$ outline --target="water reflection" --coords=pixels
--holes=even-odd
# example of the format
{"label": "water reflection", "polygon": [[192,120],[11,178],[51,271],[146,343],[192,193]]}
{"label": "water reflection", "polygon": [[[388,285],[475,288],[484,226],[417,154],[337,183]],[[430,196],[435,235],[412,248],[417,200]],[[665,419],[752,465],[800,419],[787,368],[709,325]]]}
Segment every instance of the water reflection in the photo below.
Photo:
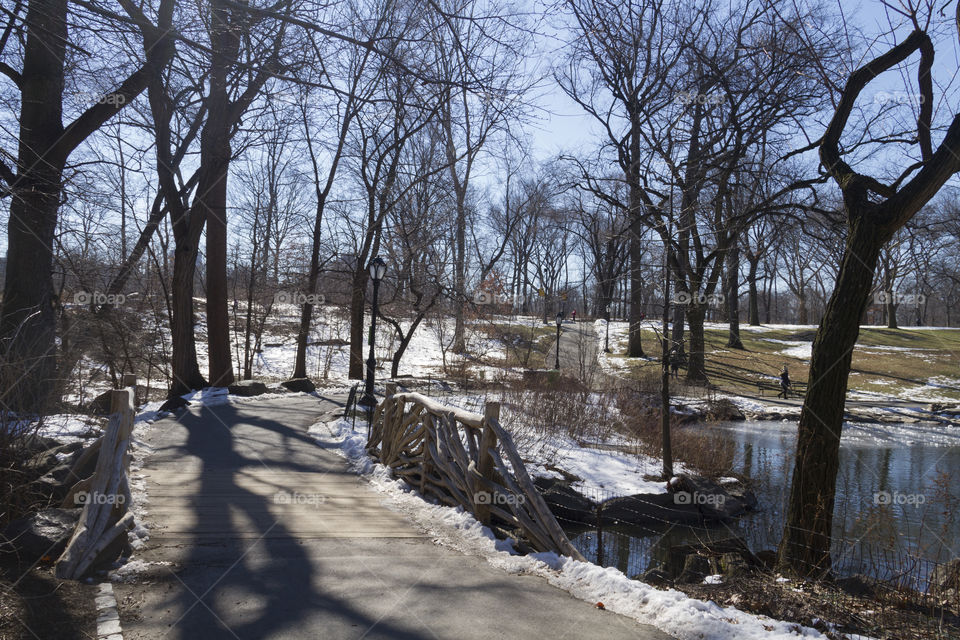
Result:
{"label": "water reflection", "polygon": [[[837,570],[845,574],[859,573],[884,574],[892,566],[911,556],[942,563],[960,555],[960,428],[915,424],[911,425],[846,425],[841,447],[834,524],[835,545],[834,554]],[[707,528],[668,526],[657,528],[618,527],[604,530],[599,537],[596,529],[568,529],[572,542],[589,558],[616,567],[632,578],[665,561],[671,546],[740,535],[754,551],[776,549],[782,532],[795,448],[796,424],[777,422],[744,422],[695,427],[712,429],[729,437],[736,447],[735,471],[753,479],[753,487],[761,504],[761,511],[730,524]],[[918,570],[919,580],[928,570]]]}

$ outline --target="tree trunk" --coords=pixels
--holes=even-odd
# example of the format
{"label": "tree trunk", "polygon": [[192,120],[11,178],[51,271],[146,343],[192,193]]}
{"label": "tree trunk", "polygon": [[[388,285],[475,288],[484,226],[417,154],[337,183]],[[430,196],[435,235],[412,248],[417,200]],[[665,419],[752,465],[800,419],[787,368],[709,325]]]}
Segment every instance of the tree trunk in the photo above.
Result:
{"label": "tree trunk", "polygon": [[632,223],[633,232],[631,233],[629,249],[630,265],[629,277],[630,281],[630,301],[629,320],[628,357],[644,357],[642,342],[641,322],[643,315],[642,287],[643,287],[642,267],[643,249],[640,231],[642,222],[639,217],[639,213],[635,211]]}
{"label": "tree trunk", "polygon": [[690,347],[687,357],[688,365],[686,379],[688,383],[700,384],[707,381],[705,369],[705,354],[704,325],[705,309],[700,303],[691,303],[686,310],[686,315],[690,330]]}
{"label": "tree trunk", "polygon": [[207,209],[206,251],[207,335],[209,365],[209,385],[218,387],[227,386],[234,382],[230,338],[227,274],[227,230],[226,207],[227,176],[230,156],[229,141],[218,138],[211,163],[209,188],[204,189],[205,180],[201,179],[198,185],[200,202],[195,204]]}
{"label": "tree trunk", "polygon": [[724,273],[724,291],[726,307],[728,315],[729,332],[727,348],[744,349],[740,334],[739,305],[739,272],[740,254],[739,247],[735,241],[726,254],[726,263]]}
{"label": "tree trunk", "polygon": [[364,376],[364,358],[363,354],[364,336],[365,291],[367,282],[367,272],[361,268],[354,272],[352,286],[350,314],[350,344],[349,379],[362,380]]}
{"label": "tree trunk", "polygon": [[198,366],[194,330],[193,294],[197,255],[196,238],[178,241],[175,249],[172,288],[172,300],[173,312],[171,318],[172,348],[172,380],[169,397],[176,397],[193,390],[207,386]]}
{"label": "tree trunk", "polygon": [[67,37],[67,0],[32,0],[28,5],[26,43],[23,62],[18,165],[8,224],[7,259],[2,314],[0,318],[0,343],[3,353],[2,406],[15,411],[41,411],[51,398],[56,371],[56,325],[52,276],[53,242],[57,222],[65,158],[53,157],[49,153],[63,133],[62,104],[64,85],[64,65]]}
{"label": "tree trunk", "polygon": [[884,240],[877,228],[851,215],[857,221],[851,227],[836,284],[814,340],[807,392],[799,421],[797,451],[784,532],[779,549],[780,569],[796,575],[819,577],[829,573],[832,567],[830,553],[834,504],[845,399],[853,349],[858,338],[860,321],[867,306],[878,258]]}
{"label": "tree trunk", "polygon": [[749,261],[748,282],[749,325],[754,326],[760,326],[759,301],[759,294],[757,284],[757,272],[759,263],[759,259]]}

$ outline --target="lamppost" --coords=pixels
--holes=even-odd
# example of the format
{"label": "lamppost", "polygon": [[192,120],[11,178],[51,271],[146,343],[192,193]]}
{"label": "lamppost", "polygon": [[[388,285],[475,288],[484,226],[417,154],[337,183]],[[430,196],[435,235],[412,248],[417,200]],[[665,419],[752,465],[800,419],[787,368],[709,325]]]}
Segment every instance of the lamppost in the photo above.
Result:
{"label": "lamppost", "polygon": [[610,353],[609,344],[609,329],[610,321],[611,305],[608,304],[605,309],[606,315],[606,319],[605,326],[606,324],[605,342],[605,346],[604,350],[606,353]]}
{"label": "lamppost", "polygon": [[375,351],[375,330],[378,311],[378,299],[379,285],[385,274],[387,264],[378,256],[373,259],[369,266],[369,274],[373,281],[372,314],[369,338],[369,356],[367,360],[366,383],[366,388],[362,404],[372,407],[376,405],[374,393]]}
{"label": "lamppost", "polygon": [[563,317],[562,313],[558,312],[556,316],[557,338],[556,358],[555,367],[558,371],[560,368],[560,361],[559,357],[560,353],[560,348],[561,328]]}

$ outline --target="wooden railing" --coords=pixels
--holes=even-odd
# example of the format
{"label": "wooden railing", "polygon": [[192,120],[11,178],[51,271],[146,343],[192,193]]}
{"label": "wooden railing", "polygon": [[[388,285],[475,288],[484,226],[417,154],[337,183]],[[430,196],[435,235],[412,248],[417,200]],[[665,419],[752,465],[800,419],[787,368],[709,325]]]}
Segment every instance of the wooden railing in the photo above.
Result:
{"label": "wooden railing", "polygon": [[367,451],[423,495],[452,506],[460,506],[474,514],[479,521],[488,526],[494,524],[506,530],[519,529],[532,547],[539,551],[553,551],[582,561],[582,556],[570,542],[531,480],[510,435],[499,423],[500,403],[487,402],[483,416],[443,405],[417,393],[396,393],[396,385],[387,384],[387,397],[375,408],[367,444]]}
{"label": "wooden railing", "polygon": [[102,560],[113,560],[104,556],[133,525],[134,515],[129,510],[131,502],[129,483],[129,461],[127,451],[131,437],[135,413],[135,376],[125,375],[122,380],[125,388],[112,391],[110,420],[104,435],[88,448],[74,466],[74,471],[80,468],[94,455],[98,456],[95,470],[92,475],[77,482],[70,490],[64,502],[66,508],[82,503],[84,507],[74,533],[56,564],[56,575],[61,578],[79,579]]}

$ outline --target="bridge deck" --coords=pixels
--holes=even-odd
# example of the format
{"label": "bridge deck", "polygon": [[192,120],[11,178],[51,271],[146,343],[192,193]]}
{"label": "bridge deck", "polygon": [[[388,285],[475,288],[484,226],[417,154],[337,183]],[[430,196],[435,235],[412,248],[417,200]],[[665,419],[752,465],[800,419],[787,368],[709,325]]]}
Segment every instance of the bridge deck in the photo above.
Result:
{"label": "bridge deck", "polygon": [[308,426],[337,407],[333,402],[300,396],[194,409],[180,416],[156,422],[146,441],[154,449],[141,471],[146,477],[151,538],[136,558],[152,563],[136,583],[115,585],[125,638],[432,638],[472,639],[553,637],[558,638],[663,639],[669,636],[614,614],[599,611],[537,577],[506,574],[482,560],[436,545],[403,516],[386,508],[337,453],[318,447],[307,433]]}

